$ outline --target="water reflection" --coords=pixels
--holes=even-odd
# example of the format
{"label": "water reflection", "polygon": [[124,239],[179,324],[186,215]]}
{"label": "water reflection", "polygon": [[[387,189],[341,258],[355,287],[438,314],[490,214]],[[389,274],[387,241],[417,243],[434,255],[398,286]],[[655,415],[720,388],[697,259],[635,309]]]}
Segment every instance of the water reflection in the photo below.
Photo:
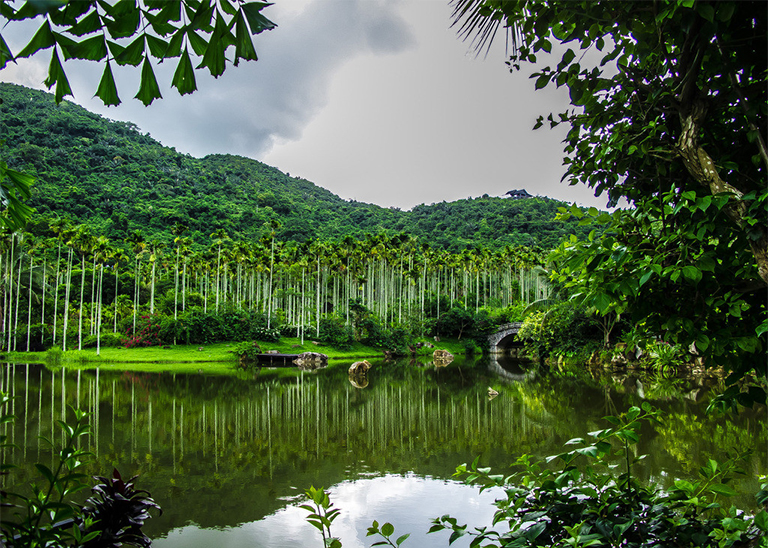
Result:
{"label": "water reflection", "polygon": [[[462,516],[476,526],[488,526],[492,525],[493,501],[502,493],[490,491],[480,494],[477,490],[459,483],[409,475],[398,476],[389,474],[382,477],[345,481],[330,489],[331,500],[342,512],[332,527],[333,534],[341,539],[345,547],[362,548],[379,539],[366,538],[366,530],[374,520],[387,520],[395,526],[396,537],[410,531],[412,539],[409,544],[423,548],[447,547],[448,533],[426,535],[432,518],[445,513]],[[319,532],[305,521],[307,512],[298,507],[298,489],[295,497],[286,499],[289,505],[260,520],[229,528],[203,528],[194,524],[172,530],[164,537],[153,541],[154,548],[207,548],[211,546],[228,546],[264,548],[294,548],[298,546],[322,546]],[[459,547],[469,546],[470,538],[464,538],[452,545]]]}
{"label": "water reflection", "polygon": [[[18,421],[2,427],[17,448],[3,450],[3,461],[22,465],[3,481],[27,486],[34,475],[30,462],[51,463],[54,453],[38,440],[40,435],[62,442],[55,421],[66,418],[69,404],[91,412],[94,435],[84,443],[96,457],[88,472],[101,475],[116,467],[125,475],[140,474],[139,487],[149,490],[164,510],[163,516],[149,521],[147,531],[162,546],[195,546],[189,535],[200,529],[200,538],[230,546],[258,545],[248,535],[270,538],[267,529],[280,536],[295,528],[305,529],[304,514],[289,505],[309,485],[332,487],[338,506],[348,513],[346,524],[362,538],[372,519],[395,521],[425,514],[421,527],[395,524],[401,532],[427,531],[430,518],[449,512],[454,497],[479,510],[478,521],[493,509],[478,499],[465,499],[477,493],[447,481],[457,465],[482,455],[481,462],[502,471],[522,452],[541,456],[558,452],[564,441],[605,426],[599,417],[620,412],[645,398],[666,411],[664,424],[644,431],[639,451],[650,455],[637,472],[645,481],[667,485],[676,477],[691,477],[705,459],[752,448],[753,454],[745,464],[748,477],[735,485],[746,493],[737,503],[744,506],[754,502],[758,474],[766,473],[766,410],[744,413],[737,422],[704,415],[708,384],[665,379],[619,377],[606,379],[608,387],[591,379],[536,378],[524,371],[518,373],[486,361],[456,361],[445,367],[414,367],[406,363],[374,362],[364,390],[356,388],[349,382],[349,362],[311,373],[262,372],[230,377],[191,375],[119,373],[103,369],[78,371],[9,364],[0,371],[0,388],[14,396],[11,405]],[[394,492],[395,507],[377,509],[372,500]],[[458,508],[456,516],[475,525],[481,524]],[[500,393],[490,402],[489,387]],[[305,535],[317,533],[307,525]],[[346,493],[366,493],[355,498]],[[183,537],[181,544],[167,544]]]}

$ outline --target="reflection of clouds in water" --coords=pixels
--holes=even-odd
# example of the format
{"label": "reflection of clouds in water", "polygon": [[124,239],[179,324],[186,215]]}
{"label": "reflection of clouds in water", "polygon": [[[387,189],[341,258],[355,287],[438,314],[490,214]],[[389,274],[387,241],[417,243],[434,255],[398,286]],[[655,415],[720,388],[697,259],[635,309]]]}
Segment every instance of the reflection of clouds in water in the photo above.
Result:
{"label": "reflection of clouds in water", "polygon": [[[449,513],[470,527],[490,525],[495,507],[491,505],[500,492],[487,491],[480,494],[477,489],[458,483],[409,475],[405,476],[388,475],[383,477],[343,482],[330,489],[331,502],[342,511],[332,526],[332,533],[341,539],[345,548],[363,548],[374,541],[365,534],[374,518],[381,524],[388,521],[395,525],[395,537],[410,532],[409,544],[420,548],[443,547],[447,545],[448,533],[426,535],[433,518]],[[171,531],[166,538],[152,541],[155,548],[199,548],[213,546],[220,548],[256,547],[261,548],[294,548],[298,546],[320,546],[320,532],[306,522],[307,512],[296,505],[281,510],[259,521],[221,530],[201,529],[193,525]],[[464,537],[452,546],[468,546],[470,539]]]}

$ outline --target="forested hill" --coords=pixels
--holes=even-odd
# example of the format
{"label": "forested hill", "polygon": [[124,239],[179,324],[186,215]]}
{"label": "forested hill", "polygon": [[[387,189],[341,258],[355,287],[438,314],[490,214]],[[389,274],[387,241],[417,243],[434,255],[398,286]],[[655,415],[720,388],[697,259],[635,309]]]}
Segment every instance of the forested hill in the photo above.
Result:
{"label": "forested hill", "polygon": [[[488,197],[416,206],[411,212],[352,201],[348,202],[302,178],[295,178],[257,161],[233,155],[212,155],[199,159],[160,144],[131,123],[112,121],[67,101],[55,106],[53,95],[4,82],[0,86],[1,112],[0,130],[6,144],[0,154],[12,168],[36,175],[31,204],[37,209],[37,229],[55,216],[90,225],[94,232],[120,242],[138,228],[147,240],[172,241],[172,228],[177,222],[188,227],[188,235],[197,243],[209,246],[211,233],[223,228],[232,239],[253,239],[265,234],[269,221],[279,222],[277,237],[285,241],[336,240],[385,232],[391,235],[404,232],[451,252],[478,246],[496,249],[519,244],[551,247],[568,234],[584,230],[574,222],[564,223],[553,219],[561,202],[543,197],[516,200]],[[480,180],[472,187],[482,189]],[[526,186],[522,182],[509,188]]]}

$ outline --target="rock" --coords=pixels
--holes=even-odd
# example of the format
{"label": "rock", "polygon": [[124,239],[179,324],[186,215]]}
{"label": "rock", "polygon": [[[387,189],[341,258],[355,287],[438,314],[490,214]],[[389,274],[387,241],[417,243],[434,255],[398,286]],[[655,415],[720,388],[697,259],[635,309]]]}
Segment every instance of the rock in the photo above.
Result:
{"label": "rock", "polygon": [[276,350],[269,350],[264,353],[268,354],[278,354],[280,353]]}
{"label": "rock", "polygon": [[351,384],[356,388],[362,389],[368,386],[369,382],[367,376],[367,371],[373,366],[366,360],[353,363],[348,370],[348,377]]}
{"label": "rock", "polygon": [[368,370],[372,367],[370,363],[366,360],[353,363],[350,367],[348,371],[349,375],[362,375],[366,374]]}
{"label": "rock", "polygon": [[304,352],[297,357],[293,362],[293,363],[297,365],[300,370],[309,371],[325,367],[327,366],[328,356],[324,354],[316,352]]}
{"label": "rock", "polygon": [[436,349],[433,354],[433,362],[436,367],[444,367],[454,361],[454,357],[451,353],[446,350],[440,349]]}

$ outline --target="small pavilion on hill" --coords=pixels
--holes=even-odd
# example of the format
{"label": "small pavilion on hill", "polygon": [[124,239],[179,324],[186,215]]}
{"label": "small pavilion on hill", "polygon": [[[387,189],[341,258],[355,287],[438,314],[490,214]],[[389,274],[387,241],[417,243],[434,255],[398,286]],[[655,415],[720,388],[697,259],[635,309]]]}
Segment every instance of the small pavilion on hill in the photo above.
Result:
{"label": "small pavilion on hill", "polygon": [[520,190],[511,190],[507,192],[504,196],[508,197],[511,199],[521,199],[534,197],[524,189]]}

